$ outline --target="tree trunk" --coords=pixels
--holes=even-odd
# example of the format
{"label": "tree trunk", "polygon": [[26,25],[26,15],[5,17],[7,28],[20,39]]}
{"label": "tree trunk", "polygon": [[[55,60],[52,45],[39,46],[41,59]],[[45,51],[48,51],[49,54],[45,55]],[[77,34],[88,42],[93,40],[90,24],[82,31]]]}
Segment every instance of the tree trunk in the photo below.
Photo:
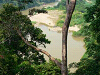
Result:
{"label": "tree trunk", "polygon": [[61,71],[62,75],[68,75],[67,64],[67,39],[68,31],[71,19],[73,12],[75,8],[76,0],[71,0],[69,4],[69,0],[66,0],[67,10],[67,15],[65,21],[65,22],[62,28],[62,62]]}
{"label": "tree trunk", "polygon": [[69,0],[66,0],[67,10],[67,14],[64,25],[63,24],[62,31],[62,63],[61,63],[53,57],[47,52],[44,50],[38,48],[31,44],[27,41],[25,40],[21,33],[18,29],[17,30],[16,28],[17,32],[23,41],[29,46],[37,51],[42,53],[48,56],[50,59],[51,60],[61,69],[61,74],[64,75],[68,75],[67,64],[67,38],[69,26],[73,12],[75,8],[76,0],[70,0],[70,2],[69,4]]}

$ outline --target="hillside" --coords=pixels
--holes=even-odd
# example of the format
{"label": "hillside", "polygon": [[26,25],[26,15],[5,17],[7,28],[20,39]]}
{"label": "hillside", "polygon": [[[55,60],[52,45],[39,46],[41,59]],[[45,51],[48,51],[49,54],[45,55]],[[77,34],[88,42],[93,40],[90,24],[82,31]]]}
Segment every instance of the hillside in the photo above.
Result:
{"label": "hillside", "polygon": [[32,0],[27,1],[29,0],[24,1],[12,0],[0,0],[0,8],[2,8],[2,5],[6,3],[11,3],[15,5],[16,6],[25,6],[24,9],[27,9],[32,7],[41,5],[42,4],[49,3],[57,1],[58,0],[36,0],[30,1]]}
{"label": "hillside", "polygon": [[[86,7],[89,7],[93,5],[94,3],[95,5],[95,1],[93,0],[77,0],[75,10],[73,14],[72,19],[70,25],[71,26],[75,26],[76,25],[80,28],[84,25],[86,24],[84,19],[84,15],[86,11]],[[64,14],[62,14],[59,16],[59,20],[57,21],[56,25],[62,27],[66,16],[66,6],[65,8],[66,4],[66,0],[63,0],[55,7],[51,9],[57,9],[63,11]]]}

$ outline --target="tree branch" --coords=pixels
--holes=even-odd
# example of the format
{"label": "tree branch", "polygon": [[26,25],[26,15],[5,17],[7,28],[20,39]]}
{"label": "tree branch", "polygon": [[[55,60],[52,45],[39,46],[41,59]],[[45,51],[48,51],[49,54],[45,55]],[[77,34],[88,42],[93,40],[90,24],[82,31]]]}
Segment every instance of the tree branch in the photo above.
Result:
{"label": "tree branch", "polygon": [[0,42],[0,44],[1,44],[9,40],[9,39],[10,38],[6,39]]}
{"label": "tree branch", "polygon": [[60,68],[61,68],[61,63],[53,57],[47,52],[44,50],[38,48],[31,44],[27,41],[25,39],[22,35],[20,31],[17,29],[17,32],[18,34],[25,43],[29,46],[37,51],[42,53],[48,56],[50,59],[51,60]]}

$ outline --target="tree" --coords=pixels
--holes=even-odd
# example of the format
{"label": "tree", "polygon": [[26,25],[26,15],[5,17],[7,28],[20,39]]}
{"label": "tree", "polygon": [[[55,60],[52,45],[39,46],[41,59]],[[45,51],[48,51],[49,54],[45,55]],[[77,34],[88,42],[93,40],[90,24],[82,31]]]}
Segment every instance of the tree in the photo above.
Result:
{"label": "tree", "polygon": [[68,30],[70,23],[73,12],[75,8],[76,0],[71,0],[69,4],[69,0],[66,0],[67,8],[67,14],[64,25],[63,24],[62,31],[62,65],[61,69],[62,71],[62,75],[68,75],[67,66],[67,40]]}
{"label": "tree", "polygon": [[38,74],[39,75],[61,75],[61,71],[57,65],[53,62],[49,60],[49,62],[44,62],[46,63],[40,64],[38,67],[37,65],[35,66],[36,70],[36,71]]}
{"label": "tree", "polygon": [[[16,8],[11,7],[13,8],[10,9],[14,10],[12,11],[14,12],[7,10],[11,8],[7,8],[5,9],[6,11],[6,14],[5,11],[3,12],[1,13],[4,15],[1,15],[2,27],[4,26],[3,30],[4,28],[4,31],[6,27],[5,36],[6,34],[9,38],[11,37],[10,35],[14,36],[14,35],[16,32],[16,36],[18,34],[22,40],[23,40],[25,44],[35,50],[44,54],[48,56],[50,60],[52,60],[61,70],[62,75],[68,75],[67,66],[67,40],[68,30],[72,15],[75,8],[76,0],[66,0],[67,8],[66,7],[67,11],[67,14],[64,25],[63,24],[62,33],[62,62],[60,62],[53,57],[47,52],[43,50],[38,48],[38,47],[35,46],[30,42],[25,39],[25,35],[27,35],[27,33],[31,33],[30,34],[32,38],[32,42],[34,42],[34,39],[40,43],[42,42],[38,40],[37,39],[32,32],[34,32],[34,31],[33,30],[35,29],[31,29],[30,24],[31,24],[30,20],[27,20],[29,19],[24,17],[26,16],[22,16],[19,11],[16,11]],[[44,37],[40,40],[44,40],[45,36],[42,35],[41,37]],[[12,14],[10,17],[9,14]],[[35,31],[35,32],[39,32],[40,31]],[[19,18],[22,17],[22,19]],[[22,22],[24,21],[25,23]],[[39,36],[38,39],[40,38]],[[9,41],[10,44],[10,39]],[[8,20],[9,18],[9,22]],[[13,33],[14,31],[15,33]],[[47,39],[46,41],[48,41]],[[7,37],[6,38],[7,40]]]}
{"label": "tree", "polygon": [[[26,35],[30,33],[31,38],[30,43],[35,46],[39,46],[37,45],[40,44],[44,46],[44,48],[46,43],[49,44],[50,42],[49,40],[45,38],[46,36],[46,35],[42,33],[42,30],[33,26],[32,25],[32,24],[28,17],[24,15],[23,16],[19,10],[19,8],[14,6],[10,4],[7,4],[2,7],[4,7],[2,11],[0,13],[0,18],[1,22],[0,25],[0,57],[1,55],[0,59],[1,63],[0,61],[0,73],[10,75],[14,75],[20,71],[21,72],[26,72],[22,70],[19,69],[23,67],[21,66],[24,66],[24,69],[29,70],[26,68],[30,68],[32,67],[28,65],[30,65],[34,63],[34,64],[38,65],[45,62],[44,56],[30,47],[25,44],[20,37],[16,32],[15,28],[18,27],[21,31],[24,37],[26,37]],[[26,67],[23,65],[22,64],[19,68],[18,66],[24,62],[25,61],[29,62],[30,63],[26,65]],[[28,39],[26,38],[25,38],[26,40]],[[23,57],[24,55],[24,59]]]}
{"label": "tree", "polygon": [[69,3],[69,0],[66,0],[67,8],[67,14],[64,25],[63,24],[62,33],[62,63],[61,63],[58,61],[47,52],[34,46],[30,44],[28,44],[30,43],[26,41],[18,29],[17,31],[19,35],[26,44],[36,50],[48,56],[50,59],[51,60],[56,63],[56,66],[57,64],[60,68],[62,73],[62,75],[68,75],[67,66],[67,40],[68,30],[71,19],[73,12],[75,8],[76,0],[71,0]]}
{"label": "tree", "polygon": [[77,68],[78,68],[75,73],[74,75],[82,75],[80,74],[85,75],[100,75],[100,11],[99,13],[100,7],[100,0],[96,0],[96,1],[95,5],[92,6],[87,8],[87,11],[85,15],[84,15],[86,22],[90,23],[87,27],[88,32],[87,30],[86,34],[87,34],[84,40],[85,41],[86,53],[85,52],[86,57],[81,59],[82,60],[78,63],[77,64]]}

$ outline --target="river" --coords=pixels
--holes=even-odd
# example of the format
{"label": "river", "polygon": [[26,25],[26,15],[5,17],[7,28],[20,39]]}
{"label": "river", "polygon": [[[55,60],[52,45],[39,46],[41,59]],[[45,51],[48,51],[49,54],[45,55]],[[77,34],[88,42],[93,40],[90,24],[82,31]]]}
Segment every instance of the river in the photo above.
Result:
{"label": "river", "polygon": [[[41,25],[40,24],[39,28],[42,29],[44,34],[46,34],[46,38],[50,40],[52,42],[50,44],[46,44],[46,48],[40,47],[38,48],[41,48],[45,50],[50,53],[53,57],[60,59],[62,59],[62,34],[54,31],[50,31],[47,26]],[[85,51],[84,46],[83,48],[84,45],[83,38],[78,37],[76,38],[77,37],[72,37],[72,32],[69,32],[68,35],[68,64],[74,62],[79,62]],[[45,56],[46,60],[48,60],[48,58],[49,57]]]}
{"label": "river", "polygon": [[[46,48],[44,48],[40,46],[38,47],[43,49],[50,53],[53,57],[60,59],[62,59],[62,34],[55,31],[50,31],[47,26],[43,25],[39,25],[41,26],[37,26],[41,29],[42,29],[44,34],[46,34],[46,38],[50,40],[52,42],[50,44],[46,44]],[[67,54],[68,58],[68,64],[74,62],[79,62],[85,52],[85,48],[83,47],[84,45],[83,38],[78,37],[74,37],[72,36],[72,32],[69,32],[68,35],[68,53],[67,51],[68,55]],[[25,15],[29,14],[28,13],[28,9],[24,11],[21,12]],[[52,3],[48,5],[50,5],[52,6],[58,3]],[[48,58],[49,57],[45,56],[45,59],[48,60]],[[41,7],[37,7],[40,8],[44,6],[39,6]]]}
{"label": "river", "polygon": [[[44,6],[44,8],[56,6],[59,2],[53,2],[55,3],[50,3],[43,5],[30,8],[23,11],[22,12],[23,15],[28,15],[29,11],[29,9],[35,8],[38,9],[42,9]],[[61,0],[59,0],[59,1],[60,1]]]}

